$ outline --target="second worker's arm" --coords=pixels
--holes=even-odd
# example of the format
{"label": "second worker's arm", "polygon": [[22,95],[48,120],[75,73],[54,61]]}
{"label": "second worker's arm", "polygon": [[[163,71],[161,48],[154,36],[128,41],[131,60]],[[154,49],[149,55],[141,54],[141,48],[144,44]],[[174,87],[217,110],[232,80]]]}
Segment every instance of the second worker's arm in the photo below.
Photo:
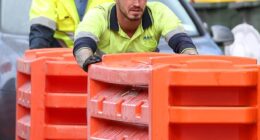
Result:
{"label": "second worker's arm", "polygon": [[33,24],[33,26],[32,24],[30,28],[29,41],[29,45],[30,49],[37,49],[44,48],[48,48],[52,46],[51,42],[53,42],[55,40],[53,36],[54,36],[54,30],[50,29],[51,28],[38,24]]}
{"label": "second worker's arm", "polygon": [[33,0],[32,3],[30,10],[30,28],[29,41],[30,49],[48,48],[49,47],[59,45],[55,41],[54,37],[54,33],[56,29],[56,21],[57,17],[56,8],[56,2],[52,0]]}

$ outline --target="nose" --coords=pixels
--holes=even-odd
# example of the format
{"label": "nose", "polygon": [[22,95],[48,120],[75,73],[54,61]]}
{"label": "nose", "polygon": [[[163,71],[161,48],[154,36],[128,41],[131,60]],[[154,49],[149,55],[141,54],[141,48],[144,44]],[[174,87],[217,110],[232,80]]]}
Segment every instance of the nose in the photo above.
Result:
{"label": "nose", "polygon": [[140,5],[140,0],[133,0],[133,4],[134,6],[139,7]]}

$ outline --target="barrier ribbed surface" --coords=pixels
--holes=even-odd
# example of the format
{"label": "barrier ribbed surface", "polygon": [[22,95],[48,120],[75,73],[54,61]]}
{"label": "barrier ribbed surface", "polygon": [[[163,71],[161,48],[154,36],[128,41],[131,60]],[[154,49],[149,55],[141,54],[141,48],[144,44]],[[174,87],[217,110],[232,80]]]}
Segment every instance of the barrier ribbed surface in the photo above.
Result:
{"label": "barrier ribbed surface", "polygon": [[175,55],[151,53],[130,54],[108,55],[103,57],[103,62],[91,65],[89,70],[88,107],[88,138],[95,140],[133,139],[170,140],[254,140],[259,139],[258,127],[259,123],[257,115],[259,111],[258,107],[259,97],[259,68],[256,64],[256,60],[246,58],[219,56],[197,56]]}
{"label": "barrier ribbed surface", "polygon": [[27,51],[22,58],[18,59],[17,68],[17,93],[16,116],[16,140],[23,140],[27,139],[36,140],[83,140],[87,139],[87,122],[86,115],[87,93],[87,75],[76,63],[72,54],[72,49],[58,48],[60,49],[44,49]]}

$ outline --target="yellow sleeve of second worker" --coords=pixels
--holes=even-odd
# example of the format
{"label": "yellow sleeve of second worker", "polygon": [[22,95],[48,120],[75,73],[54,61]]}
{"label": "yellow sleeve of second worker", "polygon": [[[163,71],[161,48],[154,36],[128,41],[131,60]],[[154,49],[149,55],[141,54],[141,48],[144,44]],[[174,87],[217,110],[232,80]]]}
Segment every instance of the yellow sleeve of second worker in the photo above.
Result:
{"label": "yellow sleeve of second worker", "polygon": [[35,23],[43,24],[44,25],[49,26],[50,23],[53,24],[55,23],[57,18],[56,7],[56,0],[33,0],[32,3],[30,11],[30,18],[31,22],[33,19]]}

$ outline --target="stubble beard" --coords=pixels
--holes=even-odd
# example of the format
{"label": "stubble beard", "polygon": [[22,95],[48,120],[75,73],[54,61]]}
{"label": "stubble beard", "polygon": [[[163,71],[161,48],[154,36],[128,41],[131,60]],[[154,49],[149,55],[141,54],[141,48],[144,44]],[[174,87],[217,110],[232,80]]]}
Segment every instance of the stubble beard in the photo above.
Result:
{"label": "stubble beard", "polygon": [[142,17],[142,15],[138,16],[140,15],[135,15],[137,16],[133,15],[133,17],[129,17],[127,13],[123,11],[125,10],[122,10],[120,4],[118,5],[119,7],[120,12],[127,20],[132,21],[139,21]]}

